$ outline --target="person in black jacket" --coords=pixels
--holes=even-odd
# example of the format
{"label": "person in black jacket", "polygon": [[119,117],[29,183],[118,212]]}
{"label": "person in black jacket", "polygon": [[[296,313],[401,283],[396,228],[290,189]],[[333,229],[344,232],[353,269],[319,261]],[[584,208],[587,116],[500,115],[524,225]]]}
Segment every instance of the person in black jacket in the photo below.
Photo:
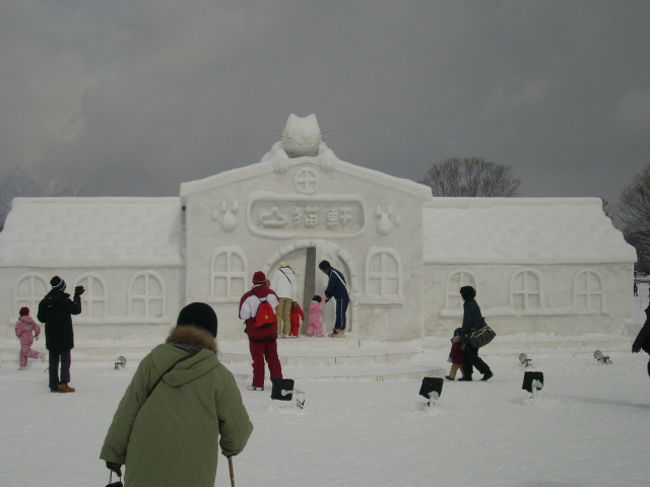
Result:
{"label": "person in black jacket", "polygon": [[325,303],[333,297],[336,301],[336,314],[333,332],[327,336],[334,338],[345,338],[346,314],[350,299],[348,294],[346,281],[341,272],[331,266],[327,260],[324,260],[319,263],[319,269],[329,277],[328,284],[324,293],[326,297]]}
{"label": "person in black jacket", "polygon": [[463,307],[464,308],[463,319],[460,335],[461,342],[466,344],[463,353],[463,376],[459,381],[472,381],[473,366],[483,374],[482,380],[486,381],[491,378],[493,374],[490,368],[478,355],[478,349],[472,346],[469,340],[469,336],[472,332],[485,326],[485,322],[481,314],[480,308],[475,300],[476,292],[474,288],[470,286],[464,286],[460,288],[461,296],[464,302]]}
{"label": "person in black jacket", "polygon": [[[650,302],[648,306],[645,310],[646,316],[646,320],[644,324],[633,343],[632,348],[632,352],[635,353],[639,352],[642,349],[650,355]],[[648,374],[650,377],[650,360],[647,366]],[[650,288],[649,290],[648,297],[650,301]]]}
{"label": "person in black jacket", "polygon": [[[65,281],[58,276],[54,276],[50,282],[52,288],[39,304],[37,318],[45,324],[46,347],[49,352],[49,387],[52,392],[74,392],[75,388],[69,387],[70,377],[71,350],[74,346],[74,340],[71,315],[78,315],[81,311],[80,295],[84,292],[83,286],[76,286],[72,301],[69,294],[64,292],[66,287]],[[59,362],[61,367],[60,376],[59,375]]]}

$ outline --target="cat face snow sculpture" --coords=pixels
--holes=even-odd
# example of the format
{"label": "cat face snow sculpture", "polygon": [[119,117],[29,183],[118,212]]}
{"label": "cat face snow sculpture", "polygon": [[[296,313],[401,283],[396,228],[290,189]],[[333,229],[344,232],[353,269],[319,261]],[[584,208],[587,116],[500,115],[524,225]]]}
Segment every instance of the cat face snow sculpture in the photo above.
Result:
{"label": "cat face snow sculpture", "polygon": [[291,113],[288,118],[283,132],[281,145],[288,157],[293,158],[305,156],[309,156],[313,157],[318,155],[321,141],[320,129],[315,115],[311,114],[306,117],[299,117]]}

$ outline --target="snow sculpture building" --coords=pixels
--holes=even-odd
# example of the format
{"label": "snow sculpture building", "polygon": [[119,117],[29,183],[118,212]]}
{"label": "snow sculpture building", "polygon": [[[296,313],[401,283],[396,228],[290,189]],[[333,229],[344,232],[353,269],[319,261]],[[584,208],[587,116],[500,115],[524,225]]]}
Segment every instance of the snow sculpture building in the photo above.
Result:
{"label": "snow sculpture building", "polygon": [[61,275],[71,287],[84,284],[83,313],[75,320],[77,336],[123,338],[151,332],[153,327],[170,327],[183,303],[206,300],[218,312],[220,340],[244,339],[237,313],[240,295],[248,289],[253,271],[260,269],[269,273],[282,263],[291,264],[301,284],[298,293],[305,310],[312,296],[323,292],[326,277],[316,270],[319,260],[326,259],[346,275],[354,297],[347,317],[351,334],[363,340],[409,341],[431,336],[448,336],[459,323],[463,312],[458,290],[463,285],[475,285],[486,318],[499,334],[544,332],[565,335],[617,332],[628,318],[635,253],[604,214],[598,198],[432,198],[429,187],[342,161],[321,140],[316,116],[301,118],[290,116],[281,140],[259,162],[181,185],[179,198],[16,198],[0,237],[0,309],[11,325],[21,305],[34,309],[48,289],[50,276]]}

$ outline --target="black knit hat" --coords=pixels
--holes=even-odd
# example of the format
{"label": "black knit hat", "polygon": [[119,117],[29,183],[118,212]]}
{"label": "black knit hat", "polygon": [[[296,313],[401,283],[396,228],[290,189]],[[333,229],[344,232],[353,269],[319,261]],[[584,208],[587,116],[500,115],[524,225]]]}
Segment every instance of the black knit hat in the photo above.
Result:
{"label": "black knit hat", "polygon": [[66,284],[64,280],[58,276],[54,276],[50,281],[52,288],[57,289],[62,291],[66,289]]}
{"label": "black knit hat", "polygon": [[217,336],[218,321],[217,316],[213,309],[208,304],[200,302],[195,302],[185,306],[180,312],[177,321],[177,326],[185,326],[192,325],[203,329],[209,332],[215,337]]}
{"label": "black knit hat", "polygon": [[460,288],[460,294],[464,300],[468,300],[473,298],[476,296],[476,292],[474,288],[471,286],[464,286]]}

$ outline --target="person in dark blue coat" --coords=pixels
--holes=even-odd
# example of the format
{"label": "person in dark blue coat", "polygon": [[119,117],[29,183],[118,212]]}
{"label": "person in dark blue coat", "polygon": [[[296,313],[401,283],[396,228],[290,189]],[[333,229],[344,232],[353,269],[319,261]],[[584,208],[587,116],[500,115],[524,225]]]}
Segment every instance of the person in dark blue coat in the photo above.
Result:
{"label": "person in dark blue coat", "polygon": [[469,337],[472,332],[485,326],[485,322],[481,314],[480,308],[475,300],[476,292],[474,288],[470,286],[464,286],[460,288],[461,296],[464,302],[463,307],[464,311],[463,316],[463,321],[460,334],[461,343],[465,343],[465,348],[463,352],[463,376],[459,381],[472,381],[473,366],[483,374],[482,380],[485,381],[491,378],[493,374],[490,368],[478,355],[478,348],[473,347],[469,341]]}
{"label": "person in dark blue coat", "polygon": [[327,336],[334,338],[345,338],[346,316],[346,312],[350,301],[345,278],[341,272],[331,266],[327,260],[324,260],[319,263],[319,269],[328,276],[328,284],[324,294],[326,298],[325,302],[329,301],[332,297],[336,302],[336,311],[335,324],[332,333]]}

